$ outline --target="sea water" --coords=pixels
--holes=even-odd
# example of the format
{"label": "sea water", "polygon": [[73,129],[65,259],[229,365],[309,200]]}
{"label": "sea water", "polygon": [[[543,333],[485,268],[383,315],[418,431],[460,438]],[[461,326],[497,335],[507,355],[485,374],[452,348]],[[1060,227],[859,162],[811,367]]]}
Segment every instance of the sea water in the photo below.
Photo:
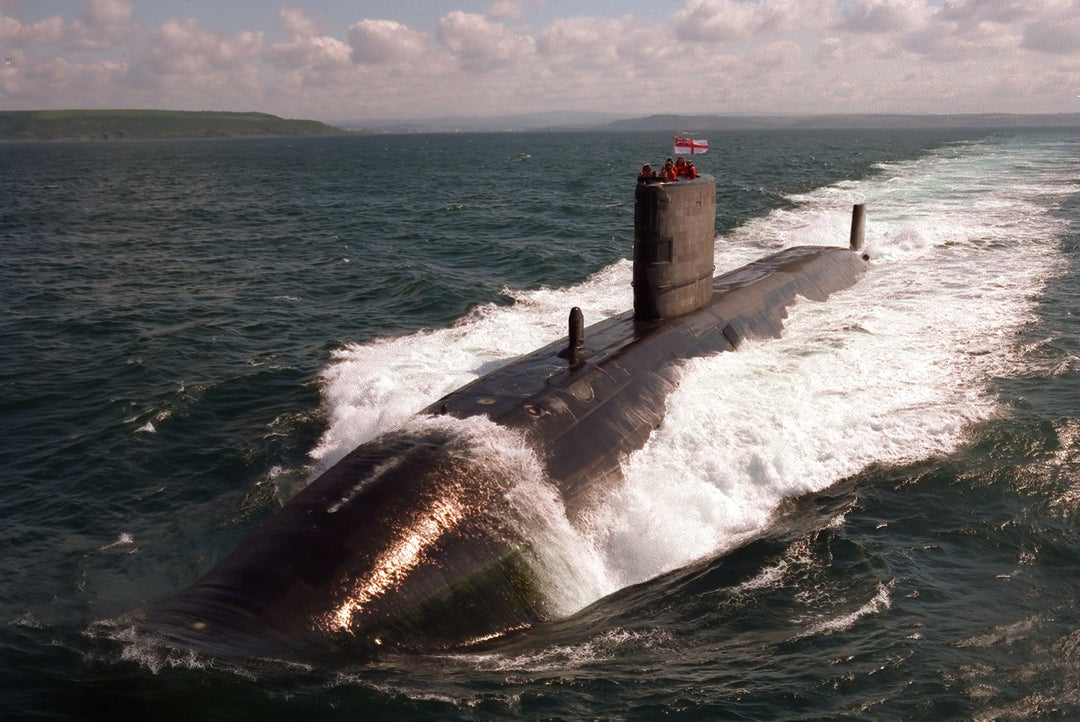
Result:
{"label": "sea water", "polygon": [[781,339],[747,341],[738,352],[685,362],[664,421],[643,449],[622,461],[625,480],[583,524],[570,524],[542,475],[498,429],[473,428],[518,473],[517,503],[534,511],[528,522],[556,621],[471,650],[312,667],[285,660],[229,662],[153,646],[130,623],[152,603],[192,583],[321,471],[364,440],[409,423],[414,412],[470,380],[565,334],[566,312],[577,304],[590,324],[630,307],[634,171],[670,151],[666,134],[544,133],[0,145],[0,254],[3,499],[0,699],[5,718],[729,718],[1030,718],[1075,716],[1080,710],[1077,597],[1080,376],[1077,262],[1080,252],[1080,134],[1073,130],[714,132],[698,167],[718,178],[717,270],[726,271],[792,244],[846,245],[852,203],[866,203],[870,271],[857,285],[821,303],[801,301],[791,310]]}

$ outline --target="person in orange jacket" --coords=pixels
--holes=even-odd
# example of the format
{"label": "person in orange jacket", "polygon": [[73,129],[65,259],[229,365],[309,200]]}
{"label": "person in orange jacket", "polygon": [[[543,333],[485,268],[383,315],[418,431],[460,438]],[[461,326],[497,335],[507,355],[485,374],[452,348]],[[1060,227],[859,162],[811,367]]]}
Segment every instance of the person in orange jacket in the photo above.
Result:
{"label": "person in orange jacket", "polygon": [[673,182],[678,179],[674,164],[670,157],[666,159],[666,160],[664,165],[659,173],[660,177],[669,182]]}

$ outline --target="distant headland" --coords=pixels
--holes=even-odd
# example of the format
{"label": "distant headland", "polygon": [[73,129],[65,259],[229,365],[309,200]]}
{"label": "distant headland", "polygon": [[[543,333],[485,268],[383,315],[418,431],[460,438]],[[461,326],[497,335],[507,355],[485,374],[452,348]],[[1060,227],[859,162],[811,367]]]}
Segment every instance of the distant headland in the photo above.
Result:
{"label": "distant headland", "polygon": [[0,140],[106,140],[284,136],[314,136],[347,135],[349,131],[312,120],[286,119],[266,113],[242,112],[144,110],[68,110],[0,111]]}

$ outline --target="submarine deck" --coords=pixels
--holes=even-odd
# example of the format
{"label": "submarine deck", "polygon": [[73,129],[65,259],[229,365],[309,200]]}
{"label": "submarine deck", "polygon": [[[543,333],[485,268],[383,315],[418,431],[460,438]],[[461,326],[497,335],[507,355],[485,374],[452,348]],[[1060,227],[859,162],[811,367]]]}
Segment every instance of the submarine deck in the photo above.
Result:
{"label": "submarine deck", "polygon": [[[865,258],[847,248],[797,245],[714,277],[712,299],[705,307],[679,317],[646,322],[635,320],[632,309],[586,327],[584,344],[576,364],[559,355],[569,344],[566,337],[521,357],[436,401],[424,411],[464,418],[481,414],[504,426],[523,429],[533,438],[543,440],[551,476],[567,491],[586,475],[611,472],[619,454],[638,449],[665,414],[665,399],[677,383],[678,361],[736,349],[744,337],[779,338],[788,309],[800,297],[823,302],[831,293],[853,285],[868,266]],[[598,456],[588,445],[607,446],[611,452]],[[595,413],[603,408],[611,412],[617,405],[624,413]]]}

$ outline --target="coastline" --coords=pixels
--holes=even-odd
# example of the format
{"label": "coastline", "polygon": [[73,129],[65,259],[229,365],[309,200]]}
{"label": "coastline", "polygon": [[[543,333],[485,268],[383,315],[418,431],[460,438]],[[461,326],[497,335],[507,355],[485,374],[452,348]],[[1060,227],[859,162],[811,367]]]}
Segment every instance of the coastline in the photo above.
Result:
{"label": "coastline", "polygon": [[283,118],[266,113],[246,112],[149,110],[122,109],[113,110],[74,110],[0,111],[0,141],[44,141],[61,140],[106,141],[141,139],[216,138],[350,135],[349,131],[313,120]]}

